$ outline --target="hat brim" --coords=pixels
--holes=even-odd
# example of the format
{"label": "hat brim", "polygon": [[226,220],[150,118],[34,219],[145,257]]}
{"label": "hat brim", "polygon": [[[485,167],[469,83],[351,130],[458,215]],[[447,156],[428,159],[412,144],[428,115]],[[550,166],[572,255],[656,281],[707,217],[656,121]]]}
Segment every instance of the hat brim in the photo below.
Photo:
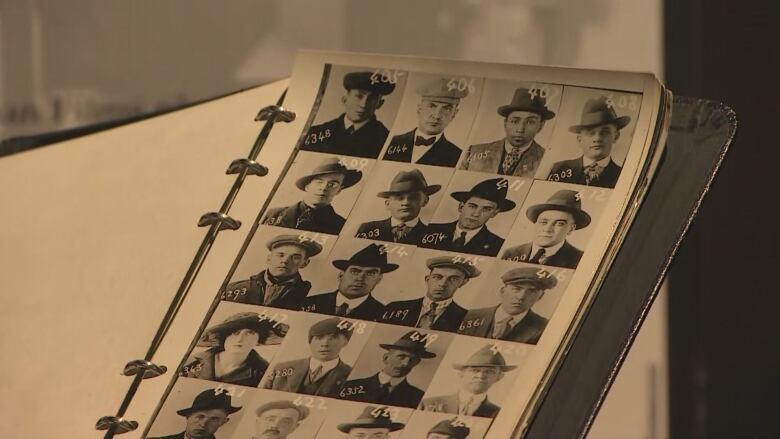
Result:
{"label": "hat brim", "polygon": [[618,130],[623,128],[629,124],[631,119],[630,116],[622,116],[615,119],[599,122],[600,123],[581,125],[574,125],[569,128],[569,131],[573,133],[580,133],[582,129],[596,127],[609,124],[614,124]]}
{"label": "hat brim", "polygon": [[434,184],[421,189],[408,190],[404,191],[385,191],[377,193],[377,197],[384,198],[388,198],[393,195],[401,194],[419,191],[429,196],[437,192],[441,189],[441,185]]}
{"label": "hat brim", "polygon": [[551,119],[555,117],[555,113],[549,110],[523,106],[511,105],[505,105],[498,107],[497,111],[500,116],[507,117],[512,111],[525,111],[537,114],[541,116],[542,120],[547,120]]}
{"label": "hat brim", "polygon": [[477,277],[481,275],[481,271],[474,266],[467,264],[458,264],[454,263],[442,262],[443,263],[434,264],[427,267],[430,269],[444,267],[457,269],[464,273],[469,279]]}
{"label": "hat brim", "polygon": [[507,199],[498,200],[498,201],[485,198],[477,194],[474,194],[470,192],[460,191],[451,193],[451,197],[456,200],[464,204],[469,198],[474,197],[485,199],[489,201],[497,202],[498,206],[500,212],[505,212],[513,209],[516,207],[516,203],[514,201]]}
{"label": "hat brim", "polygon": [[555,210],[567,212],[573,215],[577,230],[582,229],[588,226],[591,221],[591,216],[583,210],[572,207],[559,205],[557,204],[543,203],[529,207],[526,212],[528,219],[535,223],[539,215],[543,212],[549,210]]}
{"label": "hat brim", "polygon": [[199,411],[215,409],[222,409],[226,411],[228,415],[232,414],[242,409],[239,407],[235,407],[231,406],[228,408],[222,407],[200,408],[194,408],[192,407],[184,409],[179,410],[175,413],[185,417],[191,414]]}
{"label": "hat brim", "polygon": [[318,176],[337,173],[345,175],[341,188],[344,189],[351,187],[361,180],[362,176],[362,172],[358,170],[353,170],[349,169],[345,171],[331,171],[316,173],[301,177],[295,182],[295,186],[300,190],[304,191],[306,186],[313,179]]}
{"label": "hat brim", "polygon": [[322,251],[322,247],[317,244],[316,246],[311,244],[312,241],[302,241],[297,239],[295,240],[289,239],[291,240],[282,240],[274,242],[266,247],[271,250],[277,247],[285,245],[292,245],[301,248],[306,251],[307,257],[312,257],[317,255]]}
{"label": "hat brim", "polygon": [[504,365],[504,366],[493,364],[466,364],[454,363],[453,366],[456,370],[462,370],[468,367],[498,367],[502,371],[507,372],[505,371],[510,371],[515,369],[519,366],[511,365]]}
{"label": "hat brim", "polygon": [[[351,262],[347,260],[334,260],[332,263],[334,267],[342,271],[346,271],[346,270],[350,265],[361,266]],[[380,269],[381,273],[388,273],[394,271],[399,268],[399,265],[391,263],[387,263],[387,264],[376,266]]]}
{"label": "hat brim", "polygon": [[397,350],[401,350],[412,353],[419,356],[421,358],[428,359],[435,358],[436,354],[426,350],[421,351],[417,350],[413,350],[406,346],[402,346],[394,344],[379,344],[380,348],[387,350],[392,349]]}
{"label": "hat brim", "polygon": [[368,423],[354,422],[350,423],[339,424],[337,427],[342,433],[348,433],[354,428],[388,428],[392,432],[400,430],[404,428],[405,424],[396,422],[392,422],[389,424],[383,425],[379,425],[375,423]]}
{"label": "hat brim", "polygon": [[259,320],[255,318],[247,318],[225,323],[221,323],[205,330],[201,338],[203,342],[210,339],[214,336],[219,336],[220,334],[231,333],[237,330],[246,328],[254,330],[260,334],[257,345],[263,345],[273,332],[281,336],[283,331],[282,328],[284,324],[280,324],[275,328],[274,324],[278,323],[270,320]]}

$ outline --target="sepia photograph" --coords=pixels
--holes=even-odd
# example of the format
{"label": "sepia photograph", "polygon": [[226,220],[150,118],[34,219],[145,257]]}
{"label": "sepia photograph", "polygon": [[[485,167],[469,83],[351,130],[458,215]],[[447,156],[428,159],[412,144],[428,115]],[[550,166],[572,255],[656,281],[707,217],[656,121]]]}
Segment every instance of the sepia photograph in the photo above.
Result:
{"label": "sepia photograph", "polygon": [[316,439],[401,439],[405,426],[413,411],[410,409],[398,407],[391,407],[384,405],[360,403],[340,400],[332,400],[327,402],[329,415],[321,427]]}
{"label": "sepia photograph", "polygon": [[404,431],[404,435],[401,439],[482,439],[490,426],[492,420],[480,417],[455,415],[446,413],[426,411],[415,411],[410,418]]}

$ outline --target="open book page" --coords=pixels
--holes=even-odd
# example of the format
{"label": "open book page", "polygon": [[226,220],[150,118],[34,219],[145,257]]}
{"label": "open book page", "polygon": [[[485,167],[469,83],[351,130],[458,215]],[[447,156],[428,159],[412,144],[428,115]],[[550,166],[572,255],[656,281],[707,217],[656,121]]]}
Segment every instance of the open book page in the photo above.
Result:
{"label": "open book page", "polygon": [[646,165],[658,157],[653,141],[665,92],[653,75],[382,56],[304,52],[297,61],[285,105],[299,114],[295,123],[276,125],[268,141],[277,161],[287,157],[283,175],[262,207],[247,241],[177,373],[146,432],[149,437],[246,437],[333,438],[338,437],[503,439],[522,432],[576,324],[605,271],[605,258],[622,234],[638,189],[647,183]]}

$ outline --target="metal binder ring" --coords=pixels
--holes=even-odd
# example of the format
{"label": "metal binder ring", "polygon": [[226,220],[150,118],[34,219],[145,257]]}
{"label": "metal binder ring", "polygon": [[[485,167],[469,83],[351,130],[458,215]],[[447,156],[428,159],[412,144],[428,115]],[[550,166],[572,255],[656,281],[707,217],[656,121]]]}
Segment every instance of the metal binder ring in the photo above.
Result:
{"label": "metal binder ring", "polygon": [[198,226],[201,227],[210,226],[218,223],[220,231],[225,229],[234,230],[240,228],[242,222],[220,212],[210,212],[203,215],[198,222]]}
{"label": "metal binder ring", "polygon": [[117,416],[104,416],[98,420],[95,426],[95,430],[107,430],[116,425],[114,431],[117,435],[135,430],[139,425],[137,421],[129,421]]}
{"label": "metal binder ring", "polygon": [[275,121],[286,122],[290,122],[294,121],[296,117],[296,113],[290,110],[288,110],[280,105],[272,105],[263,108],[260,110],[255,118],[255,121],[264,121],[269,119],[273,116],[276,115]]}
{"label": "metal binder ring", "polygon": [[162,375],[167,372],[167,367],[163,365],[157,365],[145,360],[134,360],[127,363],[123,371],[123,375],[128,376],[136,376],[139,370],[144,370],[143,379],[152,378]]}
{"label": "metal binder ring", "polygon": [[237,174],[241,172],[246,169],[248,175],[264,176],[268,174],[269,171],[268,168],[254,161],[247,158],[241,158],[233,161],[229,166],[225,174]]}

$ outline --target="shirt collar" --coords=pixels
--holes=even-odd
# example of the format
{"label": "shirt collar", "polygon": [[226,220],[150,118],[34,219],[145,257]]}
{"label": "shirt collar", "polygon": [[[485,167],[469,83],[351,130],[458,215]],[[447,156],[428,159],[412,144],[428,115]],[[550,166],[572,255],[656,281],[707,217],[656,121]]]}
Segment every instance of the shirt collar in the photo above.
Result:
{"label": "shirt collar", "polygon": [[[437,311],[436,309],[437,314],[447,307],[450,303],[454,302],[452,298],[441,301],[437,301]],[[430,304],[434,302],[429,298],[426,295],[423,299],[421,312],[424,313],[430,308]]]}
{"label": "shirt collar", "polygon": [[[603,168],[607,166],[610,162],[611,160],[611,156],[607,156],[606,158],[596,161],[597,165]],[[588,166],[595,161],[585,156],[583,156],[583,163],[584,167]]]}
{"label": "shirt collar", "polygon": [[458,223],[456,221],[456,225],[453,238],[452,237],[453,241],[460,236],[462,232],[466,232],[465,241],[467,243],[481,230],[485,227],[484,225],[478,229],[470,230],[465,230],[461,229]]}
{"label": "shirt collar", "polygon": [[552,256],[558,252],[562,247],[565,244],[566,240],[564,240],[559,243],[553,246],[549,247],[541,247],[534,243],[532,246],[530,257],[533,257],[540,248],[545,249],[544,258],[548,258]]}
{"label": "shirt collar", "polygon": [[458,395],[459,405],[463,405],[469,401],[469,399],[473,398],[472,404],[476,404],[477,406],[483,402],[487,397],[487,393],[476,394],[462,390],[459,390]]}
{"label": "shirt collar", "polygon": [[286,285],[295,283],[299,275],[298,273],[285,280],[281,282],[274,282],[270,277],[268,270],[263,270],[263,278],[266,284],[277,285]]}
{"label": "shirt collar", "polygon": [[[419,216],[412,220],[404,222],[408,227],[412,228],[416,226],[420,221]],[[403,222],[391,216],[390,218],[391,226],[394,227],[399,225]]]}
{"label": "shirt collar", "polygon": [[[507,153],[511,153],[514,149],[515,147],[506,139],[505,138],[504,144],[504,148]],[[519,150],[520,154],[521,154],[528,150],[533,142],[533,140],[531,140],[528,144],[524,146],[519,148]]]}
{"label": "shirt collar", "polygon": [[358,123],[356,123],[350,120],[346,117],[345,113],[342,119],[345,129],[347,129],[352,126],[354,129],[356,131],[360,129],[368,123],[371,119],[371,118],[362,122]]}
{"label": "shirt collar", "polygon": [[432,145],[426,146],[419,145],[418,147],[430,148],[431,147],[437,142],[438,142],[443,135],[443,131],[438,134],[434,135],[427,135],[422,133],[417,129],[416,128],[412,139],[416,139],[417,135],[418,136],[428,139],[427,138],[434,137],[434,141]]}
{"label": "shirt collar", "polygon": [[312,357],[310,359],[309,371],[314,371],[318,366],[322,366],[320,374],[323,374],[333,369],[337,366],[340,359],[339,357],[335,358],[335,359],[323,362]]}
{"label": "shirt collar", "polygon": [[367,300],[370,294],[365,296],[352,299],[346,297],[339,291],[337,291],[336,296],[336,307],[340,306],[346,302],[348,309],[352,310],[359,306],[366,300]]}
{"label": "shirt collar", "polygon": [[528,311],[518,314],[513,316],[509,314],[499,305],[495,312],[494,322],[497,323],[511,316],[510,325],[515,326],[519,322],[528,314]]}
{"label": "shirt collar", "polygon": [[389,382],[391,387],[395,387],[399,384],[405,380],[405,377],[392,377],[388,375],[382,371],[378,372],[378,377],[380,384],[384,384]]}

